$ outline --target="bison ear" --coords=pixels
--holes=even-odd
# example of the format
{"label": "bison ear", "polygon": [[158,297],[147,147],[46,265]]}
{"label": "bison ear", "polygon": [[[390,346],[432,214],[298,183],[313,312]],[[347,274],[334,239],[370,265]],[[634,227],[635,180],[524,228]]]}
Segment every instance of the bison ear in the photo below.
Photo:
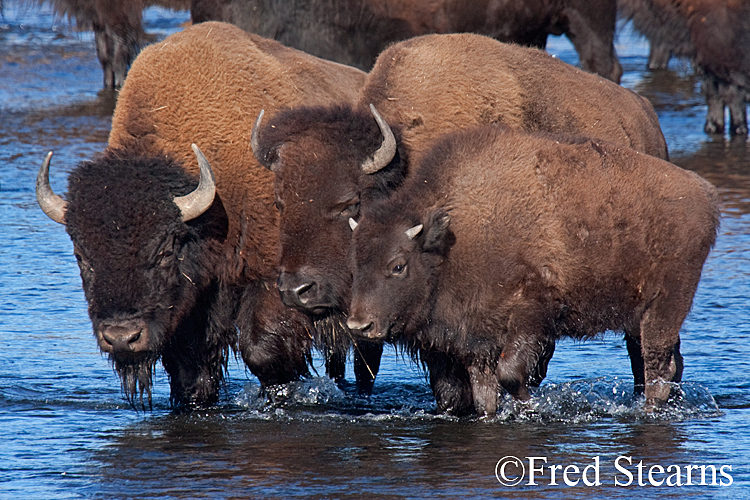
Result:
{"label": "bison ear", "polygon": [[422,247],[424,252],[443,253],[453,242],[453,237],[452,233],[449,229],[450,221],[450,217],[446,210],[442,209],[437,209],[429,214],[424,224],[423,239]]}

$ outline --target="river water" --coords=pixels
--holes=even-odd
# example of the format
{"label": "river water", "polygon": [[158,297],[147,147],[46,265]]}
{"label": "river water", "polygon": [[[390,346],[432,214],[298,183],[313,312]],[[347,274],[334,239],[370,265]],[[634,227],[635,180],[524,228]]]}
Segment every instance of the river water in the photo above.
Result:
{"label": "river water", "polygon": [[[229,363],[229,381],[220,406],[210,411],[176,414],[168,408],[168,383],[162,370],[156,372],[153,411],[136,413],[123,399],[117,378],[93,339],[71,244],[63,228],[45,217],[34,199],[34,178],[46,151],[56,152],[51,185],[63,193],[70,168],[105,147],[114,103],[112,95],[101,91],[101,74],[90,33],[78,33],[43,9],[25,7],[7,0],[0,24],[0,437],[0,499],[129,498],[429,498],[654,498],[729,499],[750,498],[750,308],[750,146],[747,141],[707,137],[702,131],[705,109],[687,62],[675,61],[664,75],[645,72],[647,44],[623,26],[616,45],[625,71],[622,84],[650,98],[657,109],[673,161],[706,177],[719,188],[724,207],[720,237],[706,264],[694,305],[681,331],[685,367],[682,397],[655,415],[643,414],[641,401],[631,396],[632,382],[626,350],[619,334],[588,342],[560,341],[546,379],[526,409],[505,400],[498,418],[489,420],[435,417],[432,396],[420,370],[398,353],[387,349],[372,398],[357,398],[352,387],[340,389],[321,376],[281,389],[271,405],[258,398],[258,383],[236,360]],[[146,29],[160,38],[178,30],[189,14],[150,9],[146,11]],[[566,62],[578,62],[567,40],[552,38],[548,49]],[[505,457],[517,457],[527,470],[518,486],[503,485],[501,481],[517,472]],[[323,372],[320,356],[314,364]]]}

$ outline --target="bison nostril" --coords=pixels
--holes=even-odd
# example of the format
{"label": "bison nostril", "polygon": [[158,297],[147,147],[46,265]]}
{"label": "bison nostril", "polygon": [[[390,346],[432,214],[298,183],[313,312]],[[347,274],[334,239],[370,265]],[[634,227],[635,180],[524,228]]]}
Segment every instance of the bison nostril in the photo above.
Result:
{"label": "bison nostril", "polygon": [[362,335],[368,336],[368,332],[372,330],[373,322],[361,322],[354,320],[350,319],[347,320],[347,326],[349,329],[358,331]]}
{"label": "bison nostril", "polygon": [[304,283],[293,290],[298,298],[299,302],[303,305],[310,301],[311,298],[314,294],[314,289],[316,285],[313,281],[312,283]]}

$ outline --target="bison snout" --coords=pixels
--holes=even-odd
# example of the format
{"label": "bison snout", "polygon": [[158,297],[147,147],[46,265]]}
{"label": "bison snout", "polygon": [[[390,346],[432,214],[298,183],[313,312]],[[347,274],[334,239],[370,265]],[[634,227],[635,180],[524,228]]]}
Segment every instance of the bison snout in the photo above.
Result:
{"label": "bison snout", "polygon": [[122,353],[136,353],[148,350],[148,338],[146,325],[142,322],[128,322],[113,324],[104,324],[100,325],[100,337],[99,342],[100,346],[103,351],[115,354]]}
{"label": "bison snout", "polygon": [[372,321],[368,320],[360,320],[350,316],[347,322],[347,327],[354,333],[368,339],[375,340],[382,340],[386,335],[378,329]]}
{"label": "bison snout", "polygon": [[315,280],[308,276],[300,273],[294,273],[296,274],[281,272],[278,282],[278,286],[281,297],[285,305],[306,311],[309,309],[314,309],[319,306],[319,288]]}

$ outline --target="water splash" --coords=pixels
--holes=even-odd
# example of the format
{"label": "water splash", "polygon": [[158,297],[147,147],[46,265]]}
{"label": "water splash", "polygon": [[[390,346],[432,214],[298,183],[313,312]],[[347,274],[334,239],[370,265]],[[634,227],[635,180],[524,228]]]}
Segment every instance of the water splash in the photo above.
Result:
{"label": "water splash", "polygon": [[[722,414],[716,401],[706,387],[696,383],[686,382],[673,385],[672,398],[664,405],[652,410],[645,409],[645,398],[641,395],[634,395],[632,381],[616,377],[599,377],[556,384],[548,383],[533,391],[531,400],[526,402],[515,401],[508,394],[501,394],[498,415],[486,421],[502,423],[511,422],[546,423],[553,422],[580,423],[614,419],[620,421],[680,421],[716,417]],[[344,418],[349,420],[432,419],[449,419],[453,418],[435,414],[435,405],[428,387],[382,383],[369,399],[342,389],[327,377],[317,377],[302,381],[273,387],[264,391],[255,383],[247,384],[235,399],[234,403],[261,418]]]}

